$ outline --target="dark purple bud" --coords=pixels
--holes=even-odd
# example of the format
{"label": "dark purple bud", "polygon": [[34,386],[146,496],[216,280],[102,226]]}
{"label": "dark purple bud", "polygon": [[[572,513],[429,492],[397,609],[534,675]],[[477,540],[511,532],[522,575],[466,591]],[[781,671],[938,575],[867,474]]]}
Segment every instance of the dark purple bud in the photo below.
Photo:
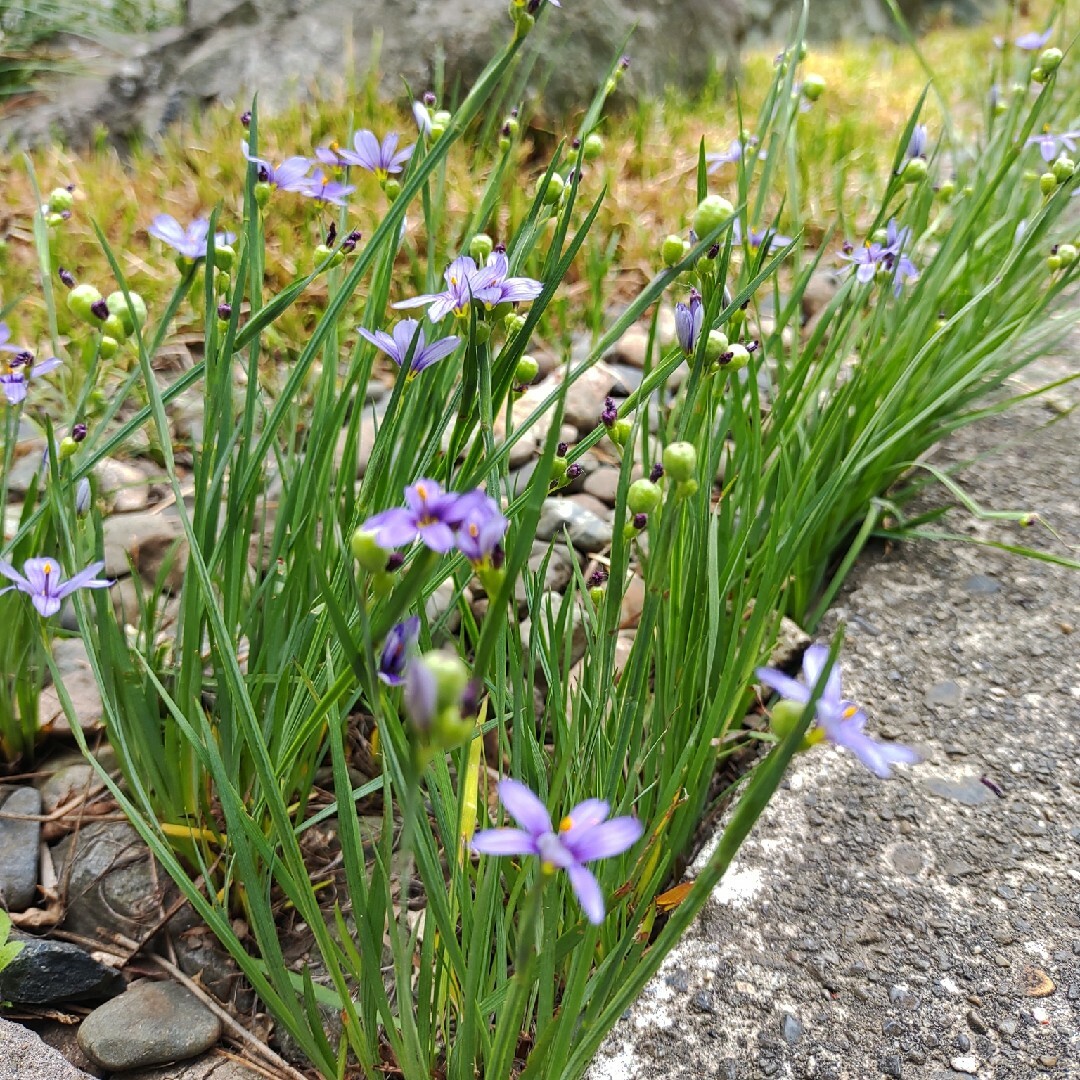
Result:
{"label": "dark purple bud", "polygon": [[653,465],[650,471],[649,478],[652,483],[656,483],[664,476],[664,469],[662,463],[656,461]]}
{"label": "dark purple bud", "polygon": [[102,321],[109,317],[110,312],[106,302],[103,298],[96,301],[91,305],[90,310],[94,317]]}
{"label": "dark purple bud", "polygon": [[71,210],[64,210],[60,212],[60,216],[62,220],[67,220],[71,218]]}
{"label": "dark purple bud", "polygon": [[854,248],[853,244],[849,241],[845,241],[842,245],[842,251],[846,254],[850,254],[853,252]]}
{"label": "dark purple bud", "polygon": [[583,475],[584,471],[583,467],[577,463],[572,463],[567,467],[565,475],[567,480],[570,481],[574,480]]}
{"label": "dark purple bud", "polygon": [[627,55],[624,54],[620,60],[620,68],[624,71],[628,69],[631,63],[631,58]]}
{"label": "dark purple bud", "polygon": [[246,129],[250,127],[252,116],[250,110],[245,110],[240,116],[240,124]]}
{"label": "dark purple bud", "polygon": [[217,314],[219,319],[223,321],[227,321],[231,318],[232,312],[232,308],[230,304],[226,302],[221,302],[217,308]]}
{"label": "dark purple bud", "polygon": [[648,521],[648,515],[645,513],[638,513],[633,516],[633,522],[634,528],[640,531],[646,528]]}
{"label": "dark purple bud", "polygon": [[602,568],[598,568],[590,575],[587,581],[588,588],[598,587],[604,584],[608,578],[608,574],[606,570]]}
{"label": "dark purple bud", "polygon": [[938,317],[939,320],[945,321],[949,318],[947,312],[943,310],[939,310]]}
{"label": "dark purple bud", "polygon": [[9,362],[9,366],[13,368],[24,366],[32,366],[34,357],[31,352],[24,350],[15,354]]}
{"label": "dark purple bud", "polygon": [[579,149],[581,145],[581,141],[579,137],[575,137],[572,141],[572,148],[575,150]]}
{"label": "dark purple bud", "polygon": [[747,310],[751,301],[747,300],[740,305],[741,310]]}
{"label": "dark purple bud", "polygon": [[264,165],[259,165],[257,171],[257,178],[260,183],[269,183],[270,179],[270,173],[268,168]]}
{"label": "dark purple bud", "polygon": [[1054,255],[1058,254],[1058,245],[1054,244],[1051,249],[1051,254]]}
{"label": "dark purple bud", "polygon": [[618,421],[618,410],[613,398],[607,397],[605,400],[604,408],[601,414],[601,422],[605,427],[610,428]]}
{"label": "dark purple bud", "polygon": [[501,570],[505,564],[506,557],[505,552],[501,544],[497,543],[489,556],[493,569],[497,570]]}
{"label": "dark purple bud", "polygon": [[71,437],[74,442],[80,443],[87,437],[87,425],[84,423],[75,423],[71,430]]}
{"label": "dark purple bud", "polygon": [[327,231],[325,243],[327,247],[333,247],[336,241],[337,235],[337,228],[335,223],[331,222]]}
{"label": "dark purple bud", "polygon": [[352,252],[362,237],[361,231],[356,230],[352,230],[342,242],[340,250],[347,254]]}
{"label": "dark purple bud", "polygon": [[505,254],[507,249],[505,243],[499,242],[494,245],[493,249],[493,253],[501,254]]}
{"label": "dark purple bud", "polygon": [[426,107],[431,108],[435,106],[437,102],[436,95],[431,91],[426,91],[423,95],[422,101]]}
{"label": "dark purple bud", "polygon": [[568,444],[565,442],[561,442],[557,444],[556,452],[556,456],[561,457],[565,457],[568,451]]}
{"label": "dark purple bud", "polygon": [[471,680],[462,693],[459,703],[459,709],[462,716],[471,717],[479,714],[480,704],[484,690],[484,683],[479,680]]}
{"label": "dark purple bud", "polygon": [[503,127],[501,130],[501,135],[506,138],[510,138],[512,133],[508,122],[503,125]]}
{"label": "dark purple bud", "polygon": [[399,551],[394,551],[389,554],[387,559],[385,568],[386,572],[391,573],[395,572],[401,568],[405,560],[405,555]]}
{"label": "dark purple bud", "polygon": [[752,353],[756,351],[760,347],[760,343],[758,340],[754,340],[746,344],[745,349],[746,347],[747,352]]}
{"label": "dark purple bud", "polygon": [[733,359],[733,354],[731,351],[727,351],[718,356],[718,363],[722,365],[729,363]]}
{"label": "dark purple bud", "polygon": [[531,15],[535,15],[539,9],[540,4],[540,0],[528,0],[526,8],[527,13]]}
{"label": "dark purple bud", "polygon": [[575,169],[571,169],[567,174],[566,183],[572,185],[579,179],[580,175],[579,170]]}
{"label": "dark purple bud", "polygon": [[515,119],[519,117],[519,107],[513,107],[510,111],[510,116]]}
{"label": "dark purple bud", "polygon": [[76,283],[75,279],[72,273],[61,266],[58,270],[58,276],[61,282],[68,288],[73,288]]}
{"label": "dark purple bud", "polygon": [[716,259],[719,253],[720,247],[719,243],[715,243],[707,250],[707,257],[710,259]]}

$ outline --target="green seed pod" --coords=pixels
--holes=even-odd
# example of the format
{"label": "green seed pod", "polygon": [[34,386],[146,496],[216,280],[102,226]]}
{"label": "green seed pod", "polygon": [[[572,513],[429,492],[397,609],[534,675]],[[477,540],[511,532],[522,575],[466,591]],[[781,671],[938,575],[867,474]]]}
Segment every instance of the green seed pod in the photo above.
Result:
{"label": "green seed pod", "polygon": [[669,234],[662,243],[661,251],[662,261],[666,267],[671,268],[680,262],[684,255],[684,242],[682,237],[674,234]]}
{"label": "green seed pod", "polygon": [[47,205],[50,212],[54,214],[61,214],[71,211],[74,205],[74,200],[72,192],[63,187],[59,187],[52,190],[49,195]]}
{"label": "green seed pod", "polygon": [[588,588],[589,597],[595,608],[599,607],[603,601],[605,594],[605,588],[599,585],[595,585]]}
{"label": "green seed pod", "polygon": [[520,124],[516,116],[510,115],[504,121],[503,129],[512,137],[516,137],[520,130]]}
{"label": "green seed pod", "polygon": [[770,713],[769,721],[770,729],[780,739],[786,738],[795,728],[802,718],[805,708],[804,704],[786,699],[782,699],[774,705]]}
{"label": "green seed pod", "polygon": [[940,184],[937,191],[937,195],[944,200],[952,198],[956,191],[956,185],[954,181],[950,180],[946,180]]}
{"label": "green seed pod", "polygon": [[357,528],[350,539],[350,551],[362,568],[371,573],[379,573],[384,571],[387,563],[389,552],[377,543],[377,533],[363,528]]}
{"label": "green seed pod", "polygon": [[799,61],[805,60],[808,54],[808,47],[805,41],[800,41],[797,46],[796,50],[796,54]]}
{"label": "green seed pod", "polygon": [[116,354],[119,348],[119,344],[117,340],[107,335],[103,335],[100,341],[99,350],[99,354],[102,358],[107,360],[113,358]]}
{"label": "green seed pod", "polygon": [[595,132],[588,135],[584,142],[582,151],[584,160],[589,161],[593,161],[601,156],[605,148],[605,144],[603,138]]}
{"label": "green seed pod", "polygon": [[1045,84],[1049,78],[1049,73],[1044,70],[1041,66],[1037,66],[1032,69],[1031,76],[1033,81],[1039,84]]}
{"label": "green seed pod", "polygon": [[556,204],[562,195],[565,184],[559,173],[552,173],[550,177],[540,177],[536,186],[536,194],[540,197],[542,204],[550,206]]}
{"label": "green seed pod", "polygon": [[518,314],[512,313],[505,316],[504,321],[504,329],[508,336],[512,336],[524,328],[526,321],[526,316]]}
{"label": "green seed pod", "polygon": [[663,452],[662,461],[666,476],[677,482],[683,482],[688,481],[695,477],[698,465],[696,448],[693,443],[686,441],[680,441],[668,445]]}
{"label": "green seed pod", "polygon": [[692,478],[688,480],[678,482],[675,489],[676,498],[681,500],[693,496],[698,491],[699,486],[697,479]]}
{"label": "green seed pod", "polygon": [[118,316],[123,321],[126,336],[134,332],[136,324],[140,326],[145,325],[147,317],[147,309],[144,299],[137,293],[129,291],[130,301],[130,308],[122,291],[116,290],[107,297],[106,301],[111,313]]}
{"label": "green seed pod", "polygon": [[102,329],[103,333],[119,342],[126,338],[127,332],[124,322],[120,316],[116,315],[110,314],[102,324]]}
{"label": "green seed pod", "polygon": [[493,241],[491,237],[485,233],[478,233],[471,239],[469,247],[469,254],[478,265],[483,265],[491,255],[493,250]]}
{"label": "green seed pod", "polygon": [[1063,154],[1056,159],[1051,167],[1051,171],[1059,184],[1063,184],[1070,180],[1075,172],[1076,168],[1076,164],[1074,160]]}
{"label": "green seed pod", "polygon": [[60,440],[58,448],[59,460],[63,460],[72,456],[78,451],[78,444],[72,436],[67,436]]}
{"label": "green seed pod", "polygon": [[505,153],[512,147],[511,139],[505,135],[501,135],[498,141],[498,145],[500,152]]}
{"label": "green seed pod", "polygon": [[1058,183],[1056,176],[1053,172],[1045,172],[1040,177],[1039,181],[1041,190],[1044,195],[1050,195],[1056,190]]}
{"label": "green seed pod", "polygon": [[820,99],[826,88],[826,83],[823,77],[817,74],[810,73],[805,76],[802,83],[802,93],[809,101],[814,102]]}
{"label": "green seed pod", "polygon": [[1076,263],[1078,256],[1078,250],[1076,246],[1072,244],[1065,243],[1058,246],[1057,254],[1061,261],[1062,266],[1068,267]]}
{"label": "green seed pod", "polygon": [[1052,274],[1060,270],[1062,266],[1062,261],[1060,255],[1056,253],[1053,253],[1046,258],[1047,268]]}
{"label": "green seed pod", "polygon": [[270,199],[272,191],[271,185],[266,182],[257,182],[254,187],[254,197],[257,204],[260,208],[265,208]]}
{"label": "green seed pod", "polygon": [[102,299],[100,292],[92,285],[86,283],[75,286],[68,294],[66,303],[71,313],[82,320],[96,325],[97,321],[91,311],[91,307]]}
{"label": "green seed pod", "polygon": [[434,677],[436,696],[436,709],[441,710],[457,706],[469,680],[469,672],[465,664],[457,654],[441,650],[434,650],[423,655],[422,660]]}
{"label": "green seed pod", "polygon": [[928,171],[928,165],[924,158],[915,157],[907,161],[901,173],[901,179],[906,184],[914,184],[922,182],[926,178]]}
{"label": "green seed pod", "polygon": [[658,507],[662,500],[662,491],[657,484],[646,478],[640,478],[632,483],[629,488],[627,498],[627,505],[632,514],[650,513]]}
{"label": "green seed pod", "polygon": [[531,354],[524,354],[519,360],[515,372],[515,381],[519,384],[529,384],[533,382],[539,373],[539,363]]}
{"label": "green seed pod", "polygon": [[1043,51],[1038,60],[1037,67],[1047,74],[1051,74],[1059,68],[1063,59],[1063,54],[1061,50],[1057,48],[1052,47]]}
{"label": "green seed pod", "polygon": [[738,343],[734,343],[729,347],[730,359],[726,362],[725,366],[733,370],[738,370],[747,366],[750,359],[750,352],[742,345]]}
{"label": "green seed pod", "polygon": [[728,339],[724,333],[714,329],[709,332],[706,342],[704,354],[707,362],[712,363],[718,362],[721,356],[728,351],[729,347]]}
{"label": "green seed pod", "polygon": [[220,270],[227,271],[232,267],[235,259],[235,250],[227,244],[223,244],[215,249],[214,256],[214,260],[215,268]]}
{"label": "green seed pod", "polygon": [[632,426],[629,420],[624,418],[616,421],[608,430],[609,437],[615,445],[621,448],[625,445],[630,436]]}
{"label": "green seed pod", "polygon": [[383,189],[389,201],[394,202],[400,196],[401,190],[401,184],[397,179],[390,177],[383,182]]}
{"label": "green seed pod", "polygon": [[474,340],[475,344],[480,345],[486,344],[490,338],[491,332],[491,328],[489,324],[485,322],[477,322],[475,327],[474,336]]}
{"label": "green seed pod", "polygon": [[431,135],[432,139],[438,139],[444,134],[451,121],[451,115],[449,111],[445,110],[438,110],[432,114],[431,121]]}
{"label": "green seed pod", "polygon": [[695,211],[693,219],[693,228],[699,239],[703,239],[731,218],[735,212],[731,203],[721,196],[713,194],[708,196],[700,203]]}
{"label": "green seed pod", "polygon": [[331,257],[330,268],[336,267],[344,262],[344,255],[339,251],[334,251],[325,244],[320,244],[314,249],[315,263],[319,265]]}

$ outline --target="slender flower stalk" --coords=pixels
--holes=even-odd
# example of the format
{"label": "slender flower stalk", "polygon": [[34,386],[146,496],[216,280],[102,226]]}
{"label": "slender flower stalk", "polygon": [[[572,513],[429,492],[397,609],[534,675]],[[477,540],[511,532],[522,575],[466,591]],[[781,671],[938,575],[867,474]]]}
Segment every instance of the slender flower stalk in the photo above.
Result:
{"label": "slender flower stalk", "polygon": [[499,799],[503,807],[516,821],[521,828],[499,828],[480,831],[473,838],[471,846],[474,853],[501,856],[538,856],[545,874],[552,874],[559,869],[567,871],[571,886],[589,921],[595,925],[601,924],[605,916],[605,902],[601,888],[586,863],[620,854],[630,848],[642,835],[643,827],[637,819],[629,816],[606,820],[610,811],[609,803],[599,799],[589,799],[577,805],[560,822],[556,831],[546,807],[527,786],[513,779],[505,779],[498,784]]}
{"label": "slender flower stalk", "polygon": [[19,574],[10,563],[0,559],[0,574],[14,583],[1,590],[0,595],[14,589],[29,595],[34,606],[42,617],[47,618],[57,613],[66,597],[81,588],[108,588],[114,582],[95,577],[106,565],[101,561],[93,563],[66,581],[57,561],[48,557],[26,559],[23,568],[23,574]]}
{"label": "slender flower stalk", "polygon": [[389,357],[401,368],[408,362],[409,368],[407,378],[412,379],[421,371],[452,354],[462,339],[452,335],[427,344],[424,331],[419,321],[414,319],[406,319],[399,322],[390,334],[380,330],[370,331],[363,327],[359,328],[359,334]]}
{"label": "slender flower stalk", "polygon": [[[197,218],[187,226],[182,226],[172,215],[162,213],[156,216],[148,229],[149,234],[177,250],[181,256],[194,260],[205,258],[207,253],[209,226],[209,219]],[[215,246],[222,246],[232,244],[236,238],[232,232],[215,233]]]}
{"label": "slender flower stalk", "polygon": [[[921,760],[917,751],[901,744],[876,741],[864,732],[868,716],[854,703],[842,697],[840,664],[833,664],[815,710],[816,727],[808,734],[811,743],[825,739],[854,753],[865,766],[881,778],[891,777],[891,766],[898,763],[915,764]],[[803,656],[802,672],[806,683],[799,682],[774,668],[757,668],[755,674],[762,683],[778,693],[786,701],[805,705],[822,676],[828,659],[828,649],[821,645],[811,645]]]}

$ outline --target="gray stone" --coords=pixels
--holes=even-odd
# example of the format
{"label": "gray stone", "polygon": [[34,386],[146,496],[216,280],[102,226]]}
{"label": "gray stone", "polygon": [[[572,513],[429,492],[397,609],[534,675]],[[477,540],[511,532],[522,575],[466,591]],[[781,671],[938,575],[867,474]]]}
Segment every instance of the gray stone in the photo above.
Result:
{"label": "gray stone", "polygon": [[952,781],[939,777],[932,777],[924,781],[925,788],[938,796],[955,801],[967,806],[978,806],[992,801],[994,796],[988,787],[982,783],[978,777],[972,776],[958,781]]}
{"label": "gray stone", "polygon": [[38,859],[41,822],[33,819],[41,814],[42,802],[40,793],[32,787],[13,787],[0,786],[0,901],[8,911],[21,911],[33,904],[38,880]]}
{"label": "gray stone", "polygon": [[161,1068],[141,1069],[123,1074],[122,1080],[265,1080],[266,1073],[262,1071],[256,1072],[237,1061],[225,1057],[220,1054],[211,1052],[201,1057],[197,1060]]}
{"label": "gray stone", "polygon": [[172,511],[145,511],[109,516],[103,523],[105,574],[111,577],[122,577],[130,572],[129,558],[144,581],[154,586],[160,578],[165,591],[177,592],[182,584],[187,558],[187,544],[182,538],[182,528],[179,518]]}
{"label": "gray stone", "polygon": [[103,999],[118,993],[123,988],[123,979],[117,972],[94,959],[82,949],[71,943],[18,935],[24,946],[11,963],[0,972],[0,1000],[23,1005],[44,1005]]}
{"label": "gray stone", "polygon": [[79,1045],[87,1056],[105,1068],[119,1071],[195,1057],[208,1049],[221,1037],[221,1022],[190,991],[176,983],[142,980],[131,985],[125,993],[94,1010],[84,1021],[79,1032]]}
{"label": "gray stone", "polygon": [[927,705],[949,708],[957,707],[963,700],[963,690],[955,681],[947,680],[935,684],[929,688],[924,699]]}
{"label": "gray stone", "polygon": [[586,477],[583,488],[584,492],[599,500],[607,506],[613,508],[616,504],[620,473],[618,469],[610,466],[602,466]]}
{"label": "gray stone", "polygon": [[71,1065],[60,1053],[44,1043],[36,1034],[24,1027],[0,1018],[0,1080],[94,1080],[85,1073]]}
{"label": "gray stone", "polygon": [[41,788],[42,811],[46,814],[50,814],[60,806],[85,797],[90,798],[103,790],[104,786],[94,769],[88,764],[82,760],[64,765],[48,776]]}
{"label": "gray stone", "polygon": [[118,933],[138,941],[142,932],[161,917],[162,882],[149,851],[131,825],[119,822],[97,822],[85,826],[77,833],[63,839],[53,851],[60,880],[67,881],[65,929],[89,938],[96,938],[102,933]]}
{"label": "gray stone", "polygon": [[970,575],[960,584],[964,591],[976,596],[986,596],[993,595],[1001,590],[1001,584],[995,579],[985,574],[979,573]]}
{"label": "gray stone", "polygon": [[793,1046],[798,1044],[802,1038],[803,1034],[803,1026],[797,1018],[789,1013],[785,1013],[782,1020],[781,1027],[781,1032],[786,1042]]}
{"label": "gray stone", "polygon": [[565,532],[574,547],[586,553],[599,552],[612,542],[612,525],[597,514],[585,508],[572,497],[555,496],[545,500],[536,531],[537,539],[549,540]]}
{"label": "gray stone", "polygon": [[112,458],[106,458],[94,470],[98,491],[106,497],[106,502],[114,513],[125,513],[144,510],[148,502],[148,487],[146,477],[140,468]]}

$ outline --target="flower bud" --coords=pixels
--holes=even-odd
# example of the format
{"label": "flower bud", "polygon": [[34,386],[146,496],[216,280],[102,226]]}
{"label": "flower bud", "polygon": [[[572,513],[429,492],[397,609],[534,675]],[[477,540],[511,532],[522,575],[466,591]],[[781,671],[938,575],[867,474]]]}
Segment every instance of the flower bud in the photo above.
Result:
{"label": "flower bud", "polygon": [[498,140],[498,147],[501,153],[506,153],[510,149],[512,144],[509,136],[503,133]]}
{"label": "flower bud", "polygon": [[539,365],[537,360],[531,354],[525,354],[519,360],[515,372],[515,381],[519,384],[529,384],[533,382],[539,373]]}
{"label": "flower bud", "polygon": [[72,192],[66,188],[59,187],[52,190],[49,195],[47,205],[50,212],[54,214],[61,214],[68,213],[73,209],[74,201]]}
{"label": "flower bud", "polygon": [[945,200],[949,199],[955,194],[956,188],[955,182],[951,180],[946,180],[941,183],[937,189],[937,193],[939,197]]}
{"label": "flower bud", "polygon": [[589,134],[585,139],[582,151],[583,157],[585,161],[592,161],[598,158],[603,152],[605,148],[604,140],[599,134],[594,132]]}
{"label": "flower bud", "polygon": [[504,122],[504,129],[507,135],[514,138],[520,131],[520,123],[515,113],[511,113]]}
{"label": "flower bud", "polygon": [[1052,273],[1059,271],[1062,267],[1062,259],[1056,250],[1048,256],[1046,261],[1047,269]]}
{"label": "flower bud", "polygon": [[684,243],[682,237],[675,234],[669,234],[662,243],[661,254],[664,265],[669,268],[674,267],[682,260],[684,253]]}
{"label": "flower bud", "polygon": [[670,444],[664,449],[662,458],[664,470],[669,477],[677,482],[684,482],[693,478],[697,471],[697,455],[696,448],[692,442],[681,441]]}
{"label": "flower bud", "polygon": [[75,286],[67,295],[67,305],[72,314],[84,321],[93,323],[97,322],[92,313],[93,306],[102,299],[100,292],[92,285],[86,283]]}
{"label": "flower bud", "polygon": [[698,237],[703,239],[731,218],[735,212],[731,203],[721,196],[715,194],[708,196],[700,203],[695,211],[693,219],[693,228]]}
{"label": "flower bud", "polygon": [[383,189],[389,201],[394,203],[401,193],[401,183],[395,178],[389,177],[382,184]]}
{"label": "flower bud", "polygon": [[77,482],[75,493],[75,505],[76,513],[81,516],[86,514],[89,511],[91,503],[91,487],[88,478],[84,477]]}
{"label": "flower bud", "polygon": [[526,316],[518,314],[512,313],[505,316],[504,321],[504,328],[507,335],[512,336],[524,328],[527,320]]}
{"label": "flower bud", "polygon": [[550,206],[556,204],[561,197],[565,186],[562,177],[557,173],[553,172],[549,177],[543,176],[539,178],[536,187],[536,194],[540,197],[542,204]]}
{"label": "flower bud", "polygon": [[111,313],[102,325],[102,329],[103,333],[119,342],[125,339],[127,335],[127,330],[122,319],[123,318]]}
{"label": "flower bud", "polygon": [[[769,725],[772,732],[781,740],[785,738],[796,728],[803,716],[805,708],[803,703],[787,699],[782,699],[773,706],[769,716]],[[808,750],[821,738],[820,734],[815,734],[815,729],[810,729],[801,741],[799,750]]]}
{"label": "flower bud", "polygon": [[646,478],[640,478],[630,485],[627,496],[627,506],[633,514],[649,514],[658,507],[662,500],[662,491],[657,484]]}
{"label": "flower bud", "polygon": [[1041,70],[1047,74],[1051,74],[1059,68],[1063,59],[1063,52],[1054,46],[1043,51],[1038,60],[1037,65]]}
{"label": "flower bud", "polygon": [[928,171],[928,166],[926,160],[920,157],[916,157],[908,160],[901,171],[901,179],[906,184],[915,184],[921,182],[926,178]]}
{"label": "flower bud", "polygon": [[484,265],[493,252],[493,242],[491,237],[484,233],[478,233],[471,239],[469,247],[469,254],[478,265]]}
{"label": "flower bud", "polygon": [[746,367],[750,358],[750,353],[748,349],[739,343],[731,344],[726,354],[727,359],[721,362],[727,367],[736,370]]}
{"label": "flower bud", "polygon": [[107,360],[113,358],[116,354],[119,348],[119,344],[116,339],[107,335],[103,335],[100,341],[99,348],[99,353],[102,358]]}
{"label": "flower bud", "polygon": [[714,329],[710,331],[707,337],[704,353],[706,361],[715,364],[728,349],[728,339],[722,331]]}
{"label": "flower bud", "polygon": [[1056,159],[1051,167],[1051,171],[1059,184],[1064,184],[1072,177],[1076,169],[1075,161],[1063,154]]}
{"label": "flower bud", "polygon": [[1040,177],[1040,189],[1044,195],[1050,195],[1055,191],[1058,185],[1057,178],[1053,172],[1045,172]]}
{"label": "flower bud", "polygon": [[594,607],[599,607],[603,601],[606,591],[603,585],[593,585],[588,588],[588,594]]}
{"label": "flower bud", "polygon": [[1078,255],[1078,250],[1076,246],[1072,244],[1065,243],[1058,246],[1057,253],[1063,267],[1068,267],[1072,265],[1077,261]]}
{"label": "flower bud", "polygon": [[433,677],[435,693],[435,704],[437,711],[458,705],[469,680],[468,668],[457,654],[441,650],[436,650],[424,654],[421,659]]}
{"label": "flower bud", "polygon": [[810,73],[805,76],[802,82],[802,93],[810,102],[816,102],[822,95],[826,88],[826,83],[824,78],[818,74]]}
{"label": "flower bud", "polygon": [[377,543],[378,532],[366,530],[361,527],[355,530],[350,540],[350,551],[362,568],[370,573],[378,573],[383,571],[387,563],[389,552]]}

